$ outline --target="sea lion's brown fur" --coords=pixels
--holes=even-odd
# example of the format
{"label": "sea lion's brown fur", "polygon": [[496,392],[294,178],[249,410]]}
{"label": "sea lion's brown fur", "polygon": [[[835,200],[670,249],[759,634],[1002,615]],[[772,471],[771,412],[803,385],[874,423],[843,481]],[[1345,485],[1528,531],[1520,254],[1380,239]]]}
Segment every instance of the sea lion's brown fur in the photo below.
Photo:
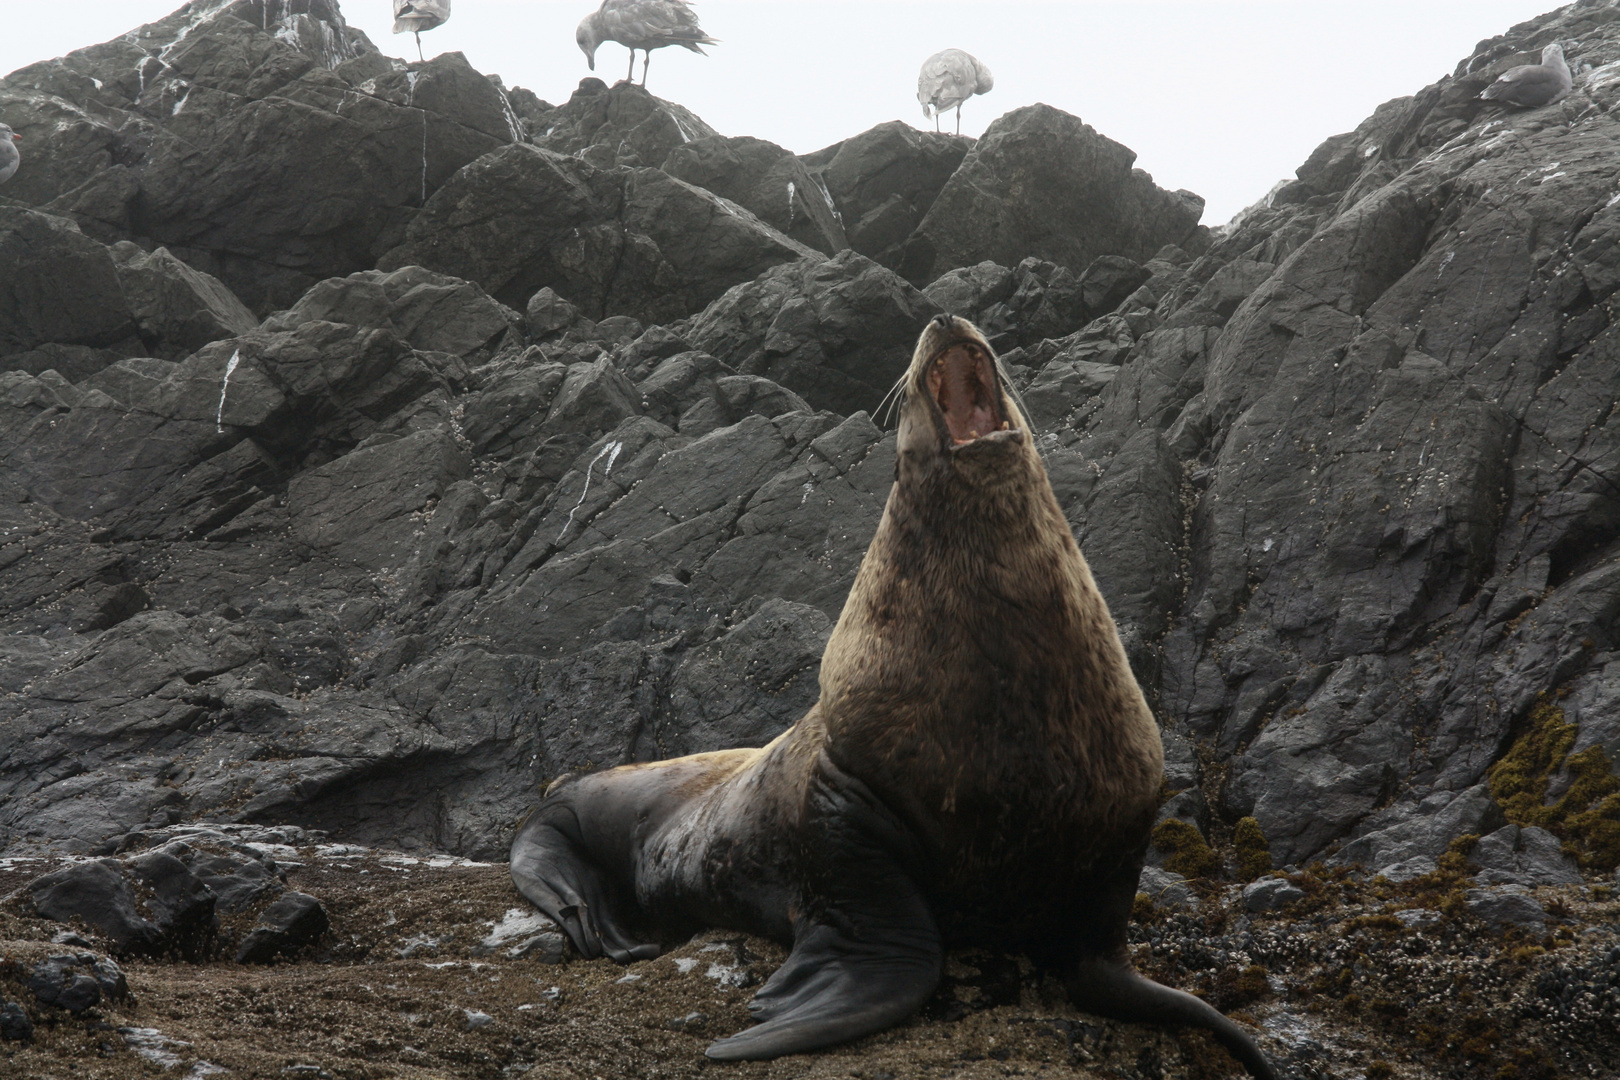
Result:
{"label": "sea lion's brown fur", "polygon": [[889,1026],[919,1006],[938,982],[944,946],[969,943],[1020,949],[1063,974],[1077,1005],[1120,1018],[1209,1027],[1257,1076],[1272,1074],[1249,1037],[1206,1004],[1137,976],[1126,952],[1126,926],[1163,772],[1159,731],[1129,666],[1110,615],[1057,503],[1023,415],[1001,383],[992,350],[972,324],[941,315],[921,335],[907,377],[898,433],[896,482],[822,661],[819,703],[771,744],[612,770],[555,784],[513,842],[512,874],[520,889],[564,927],[585,956],[646,957],[704,925],[722,925],[794,942],[793,953],[750,1005],[761,1024],[709,1048],[717,1059],[766,1058],[836,1043]]}

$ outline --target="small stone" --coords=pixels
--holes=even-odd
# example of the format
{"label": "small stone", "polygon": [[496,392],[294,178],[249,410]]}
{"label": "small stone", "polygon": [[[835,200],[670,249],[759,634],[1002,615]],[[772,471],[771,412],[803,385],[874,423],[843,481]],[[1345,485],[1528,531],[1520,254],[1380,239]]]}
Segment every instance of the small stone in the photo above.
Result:
{"label": "small stone", "polygon": [[1428,928],[1438,924],[1442,918],[1441,912],[1432,909],[1422,908],[1414,908],[1395,912],[1394,916],[1406,929],[1419,930]]}
{"label": "small stone", "polygon": [[1258,880],[1243,888],[1242,899],[1244,909],[1252,913],[1276,911],[1305,897],[1304,891],[1283,878],[1272,877]]}
{"label": "small stone", "polygon": [[687,1031],[696,1029],[708,1021],[706,1013],[695,1011],[682,1017],[669,1020],[664,1026],[667,1030],[676,1031]]}
{"label": "small stone", "polygon": [[1377,872],[1377,876],[1381,876],[1394,883],[1401,883],[1438,871],[1438,864],[1434,859],[1427,856],[1417,856],[1412,858],[1386,866]]}
{"label": "small stone", "polygon": [[566,947],[566,940],[562,934],[554,932],[544,932],[530,937],[505,951],[508,957],[514,959],[532,959],[539,963],[556,964],[562,961]]}
{"label": "small stone", "polygon": [[13,1041],[28,1041],[32,1039],[33,1031],[33,1024],[25,1009],[18,1003],[12,1002],[0,1005],[0,1040]]}
{"label": "small stone", "polygon": [[55,944],[81,948],[90,948],[93,944],[72,930],[63,930],[52,936],[51,943]]}
{"label": "small stone", "polygon": [[1523,886],[1508,885],[1494,888],[1468,890],[1465,894],[1465,905],[1472,916],[1495,927],[1512,926],[1540,929],[1545,923],[1548,912]]}
{"label": "small stone", "polygon": [[1144,867],[1139,878],[1138,891],[1148,896],[1157,909],[1196,909],[1199,903],[1182,875],[1154,867]]}
{"label": "small stone", "polygon": [[462,1009],[465,1017],[464,1028],[469,1031],[481,1029],[494,1023],[494,1017],[489,1014],[476,1010]]}
{"label": "small stone", "polygon": [[41,1004],[58,1007],[77,1015],[100,1003],[103,995],[100,983],[93,972],[93,957],[87,957],[92,963],[81,966],[79,956],[53,956],[35,966],[26,985]]}

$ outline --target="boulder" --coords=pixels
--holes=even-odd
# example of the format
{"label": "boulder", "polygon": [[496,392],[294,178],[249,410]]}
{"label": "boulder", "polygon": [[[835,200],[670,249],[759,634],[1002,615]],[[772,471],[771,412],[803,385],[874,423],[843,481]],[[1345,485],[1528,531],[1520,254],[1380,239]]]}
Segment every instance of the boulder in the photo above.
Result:
{"label": "boulder", "polygon": [[282,955],[292,955],[316,942],[329,927],[329,918],[319,899],[301,892],[287,892],[261,912],[257,925],[244,939],[236,951],[234,959],[238,963],[267,963]]}
{"label": "boulder", "polygon": [[973,144],[970,138],[923,131],[901,121],[890,121],[805,158],[820,179],[839,214],[851,248],[891,268],[896,268],[905,241],[911,236]]}
{"label": "boulder", "polygon": [[29,145],[29,166],[7,195],[74,219],[99,239],[161,244],[196,269],[216,275],[254,311],[286,307],[318,280],[368,268],[393,243],[406,220],[451,173],[490,150],[521,137],[502,92],[455,53],[397,70],[345,22],[335,3],[270,6],[246,1],[183,10],[118,39],[19,70],[0,83],[0,108]]}
{"label": "boulder", "polygon": [[[122,1000],[128,996],[127,980],[115,961],[92,953],[53,955],[33,967],[27,980],[27,987],[40,1004],[62,1009],[76,1016],[106,1000]],[[25,1013],[19,1022],[14,1013],[10,1018],[12,1031],[4,1034],[7,1039],[27,1039],[33,1031]]]}
{"label": "boulder", "polygon": [[66,219],[13,206],[0,206],[0,260],[8,269],[4,286],[0,291],[0,365],[9,368],[22,365],[5,358],[50,343],[112,349],[125,355],[140,351],[138,328],[125,301],[116,263],[105,246],[83,235],[77,225]]}
{"label": "boulder", "polygon": [[420,351],[451,353],[472,363],[485,359],[509,342],[520,344],[524,336],[523,319],[515,311],[491,299],[478,285],[409,265],[392,272],[367,271],[318,283],[290,309],[270,316],[262,326],[268,332],[291,331],[304,324],[318,321],[389,330]]}
{"label": "boulder", "polygon": [[543,115],[533,135],[534,144],[562,155],[585,158],[598,166],[661,167],[672,152],[690,143],[719,137],[716,131],[683,106],[655,97],[633,82],[619,81],[610,87],[599,78],[584,78],[568,101]]}
{"label": "boulder", "polygon": [[791,152],[764,140],[746,137],[728,138],[716,134],[675,147],[661,165],[663,172],[748,208],[759,219],[799,243],[832,256],[849,246],[836,207],[817,178]]}
{"label": "boulder", "polygon": [[1284,878],[1268,877],[1253,882],[1243,888],[1241,897],[1244,910],[1253,913],[1271,912],[1281,910],[1291,903],[1305,898],[1305,892]]}
{"label": "boulder", "polygon": [[1016,109],[993,122],[955,170],[906,243],[898,268],[910,280],[922,286],[948,271],[987,260],[1010,266],[1031,255],[1068,267],[1084,267],[1103,254],[1144,261],[1165,244],[1181,243],[1194,232],[1204,203],[1188,192],[1167,192],[1155,186],[1148,174],[1132,169],[1135,153],[1098,133],[1073,116],[1044,104]]}
{"label": "boulder", "polygon": [[214,894],[179,860],[168,852],[155,852],[125,861],[108,859],[76,864],[35,879],[24,888],[37,916],[58,921],[80,920],[103,934],[121,955],[134,955],[199,957],[208,952],[217,925]]}
{"label": "boulder", "polygon": [[777,268],[731,290],[694,318],[684,336],[694,348],[707,352],[740,373],[763,376],[799,394],[813,406],[843,413],[875,409],[910,363],[910,351],[921,328],[939,310],[900,277],[851,250],[825,262],[802,261]]}
{"label": "boulder", "polygon": [[411,221],[402,243],[378,262],[385,271],[414,263],[475,282],[501,302],[519,308],[542,287],[550,287],[593,319],[627,314],[645,322],[664,322],[696,311],[733,285],[751,279],[773,265],[817,254],[768,226],[742,207],[652,168],[595,167],[582,160],[521,143],[493,152],[461,170]]}

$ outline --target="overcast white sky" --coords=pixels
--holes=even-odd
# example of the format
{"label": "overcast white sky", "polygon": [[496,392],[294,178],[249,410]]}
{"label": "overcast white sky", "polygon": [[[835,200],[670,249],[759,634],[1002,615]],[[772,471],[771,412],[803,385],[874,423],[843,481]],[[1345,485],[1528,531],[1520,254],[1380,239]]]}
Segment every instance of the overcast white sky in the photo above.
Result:
{"label": "overcast white sky", "polygon": [[[689,107],[725,135],[757,135],[804,154],[896,117],[923,127],[914,85],[921,60],[943,47],[966,48],[993,69],[995,90],[963,106],[963,133],[977,136],[996,115],[1038,100],[1066,110],[1139,153],[1137,163],[1165,187],[1191,189],[1207,198],[1205,224],[1220,224],[1295,169],[1326,136],[1352,128],[1384,101],[1414,92],[1450,71],[1479,41],[1558,5],[1547,0],[1067,0],[952,3],[915,0],[704,0],[694,5],[710,35],[723,40],[706,58],[678,49],[655,51],[648,89]],[[573,38],[574,26],[596,5],[590,0],[455,0],[453,20],[422,38],[427,54],[460,49],[475,67],[560,103],[589,72]],[[111,38],[181,7],[180,0],[0,0],[0,73]],[[390,55],[415,56],[411,38],[391,36],[391,0],[344,0],[344,16]],[[624,74],[627,51],[609,42],[598,53],[597,74],[610,82]]]}

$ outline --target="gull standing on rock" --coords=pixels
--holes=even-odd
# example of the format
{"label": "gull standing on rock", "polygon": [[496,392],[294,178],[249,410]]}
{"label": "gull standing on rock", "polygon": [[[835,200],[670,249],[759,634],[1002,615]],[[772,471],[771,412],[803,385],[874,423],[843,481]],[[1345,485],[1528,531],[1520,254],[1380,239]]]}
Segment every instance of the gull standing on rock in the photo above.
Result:
{"label": "gull standing on rock", "polygon": [[918,99],[922,106],[925,117],[934,116],[939,131],[938,115],[954,106],[956,110],[957,134],[960,135],[960,105],[971,96],[988,92],[994,85],[992,73],[981,61],[962,50],[951,48],[934,54],[923,63],[918,81]]}
{"label": "gull standing on rock", "polygon": [[719,43],[702,30],[696,14],[684,0],[604,0],[600,8],[582,21],[576,31],[576,40],[594,72],[594,54],[603,41],[616,41],[630,49],[630,64],[626,81],[633,80],[634,53],[638,48],[646,52],[641,86],[645,85],[651,50],[671,45],[678,45],[706,56],[700,45]]}
{"label": "gull standing on rock", "polygon": [[425,60],[421,49],[420,33],[443,24],[451,17],[451,0],[393,0],[394,19],[393,34],[412,32],[415,36],[419,51],[419,59]]}
{"label": "gull standing on rock", "polygon": [[0,183],[5,183],[16,173],[20,165],[20,153],[16,145],[21,140],[8,125],[0,122]]}
{"label": "gull standing on rock", "polygon": [[1572,89],[1572,76],[1560,43],[1553,43],[1544,47],[1540,64],[1516,66],[1502,75],[1480,93],[1479,98],[1527,108],[1534,108],[1555,103],[1563,99]]}

